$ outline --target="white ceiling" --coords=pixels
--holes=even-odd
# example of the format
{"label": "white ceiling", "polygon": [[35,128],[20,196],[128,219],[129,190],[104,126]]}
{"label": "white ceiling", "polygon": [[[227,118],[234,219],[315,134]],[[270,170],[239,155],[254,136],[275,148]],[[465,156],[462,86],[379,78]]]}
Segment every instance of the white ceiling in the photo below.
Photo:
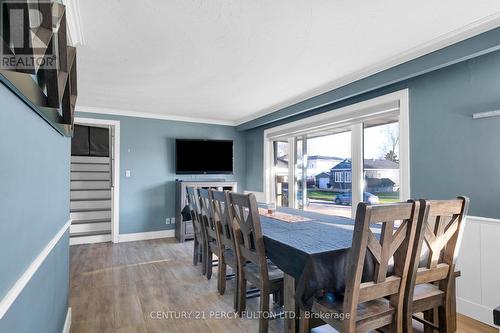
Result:
{"label": "white ceiling", "polygon": [[373,0],[360,1],[338,0],[317,1],[275,0],[140,0],[79,0],[81,27],[85,40],[78,53],[79,88],[78,108],[82,110],[101,110],[112,113],[142,113],[147,116],[153,116],[218,123],[238,124],[303,100],[448,44],[497,25],[500,11],[500,0],[451,0],[429,1]]}

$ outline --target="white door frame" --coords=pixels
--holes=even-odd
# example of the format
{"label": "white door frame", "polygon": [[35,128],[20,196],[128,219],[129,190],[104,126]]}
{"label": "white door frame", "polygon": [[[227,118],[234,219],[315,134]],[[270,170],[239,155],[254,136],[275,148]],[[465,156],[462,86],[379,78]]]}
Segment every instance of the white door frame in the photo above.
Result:
{"label": "white door frame", "polygon": [[[400,199],[404,201],[410,198],[410,180],[409,105],[409,93],[408,88],[344,107],[271,128],[264,130],[263,187],[266,202],[274,201],[273,186],[274,179],[273,170],[273,141],[279,139],[289,139],[289,161],[294,161],[294,154],[291,136],[298,136],[311,131],[337,126],[350,126],[351,130],[352,159],[353,177],[352,181],[353,191],[353,203],[352,207],[354,216],[357,203],[362,201],[362,190],[363,179],[354,176],[356,171],[358,175],[362,175],[363,151],[359,148],[363,146],[363,130],[361,122],[366,119],[376,118],[391,113],[398,113],[399,117],[400,143]],[[294,165],[289,162],[289,186],[293,186]],[[293,193],[289,188],[289,196]]]}
{"label": "white door frame", "polygon": [[119,212],[120,166],[120,121],[112,120],[89,118],[75,117],[74,123],[80,125],[103,125],[112,127],[114,134],[113,147],[112,147],[114,154],[113,179],[113,185],[111,193],[111,197],[113,210],[111,226],[112,243],[119,243]]}

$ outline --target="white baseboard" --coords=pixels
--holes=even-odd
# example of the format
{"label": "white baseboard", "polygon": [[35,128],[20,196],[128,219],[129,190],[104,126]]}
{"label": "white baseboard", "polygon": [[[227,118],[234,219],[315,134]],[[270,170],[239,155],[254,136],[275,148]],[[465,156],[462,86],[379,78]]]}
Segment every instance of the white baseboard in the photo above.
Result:
{"label": "white baseboard", "polygon": [[146,240],[164,238],[174,237],[174,231],[173,229],[171,230],[156,231],[150,232],[137,233],[121,234],[119,236],[119,242],[126,242],[135,241]]}
{"label": "white baseboard", "polygon": [[68,307],[68,308],[64,325],[62,333],[70,333],[71,324],[71,320],[72,316],[71,307]]}
{"label": "white baseboard", "polygon": [[5,314],[31,279],[48,256],[64,234],[71,225],[71,220],[68,220],[65,224],[50,241],[34,260],[25,271],[14,284],[4,297],[0,302],[0,319],[2,319]]}
{"label": "white baseboard", "polygon": [[464,315],[477,320],[494,327],[499,327],[494,325],[493,320],[493,310],[483,305],[472,302],[461,298],[457,298],[457,312]]}

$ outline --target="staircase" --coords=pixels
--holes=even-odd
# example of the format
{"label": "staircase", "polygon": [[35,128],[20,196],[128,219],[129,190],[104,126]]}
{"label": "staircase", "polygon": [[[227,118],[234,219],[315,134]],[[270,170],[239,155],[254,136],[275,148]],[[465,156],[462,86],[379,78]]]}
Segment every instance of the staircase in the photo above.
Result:
{"label": "staircase", "polygon": [[93,243],[111,241],[111,220],[112,216],[111,177],[111,166],[109,157],[75,156],[71,156],[71,178],[70,217],[72,221],[70,229],[70,245]]}

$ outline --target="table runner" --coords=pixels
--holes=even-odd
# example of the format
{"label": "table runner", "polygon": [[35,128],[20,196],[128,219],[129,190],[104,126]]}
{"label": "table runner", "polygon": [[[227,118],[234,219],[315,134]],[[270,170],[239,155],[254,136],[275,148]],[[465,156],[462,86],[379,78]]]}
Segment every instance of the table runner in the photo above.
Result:
{"label": "table runner", "polygon": [[269,217],[267,218],[278,220],[283,222],[290,223],[303,222],[310,221],[310,219],[299,215],[275,211],[274,213],[269,213],[268,209],[263,208],[259,206],[259,212],[260,216]]}

